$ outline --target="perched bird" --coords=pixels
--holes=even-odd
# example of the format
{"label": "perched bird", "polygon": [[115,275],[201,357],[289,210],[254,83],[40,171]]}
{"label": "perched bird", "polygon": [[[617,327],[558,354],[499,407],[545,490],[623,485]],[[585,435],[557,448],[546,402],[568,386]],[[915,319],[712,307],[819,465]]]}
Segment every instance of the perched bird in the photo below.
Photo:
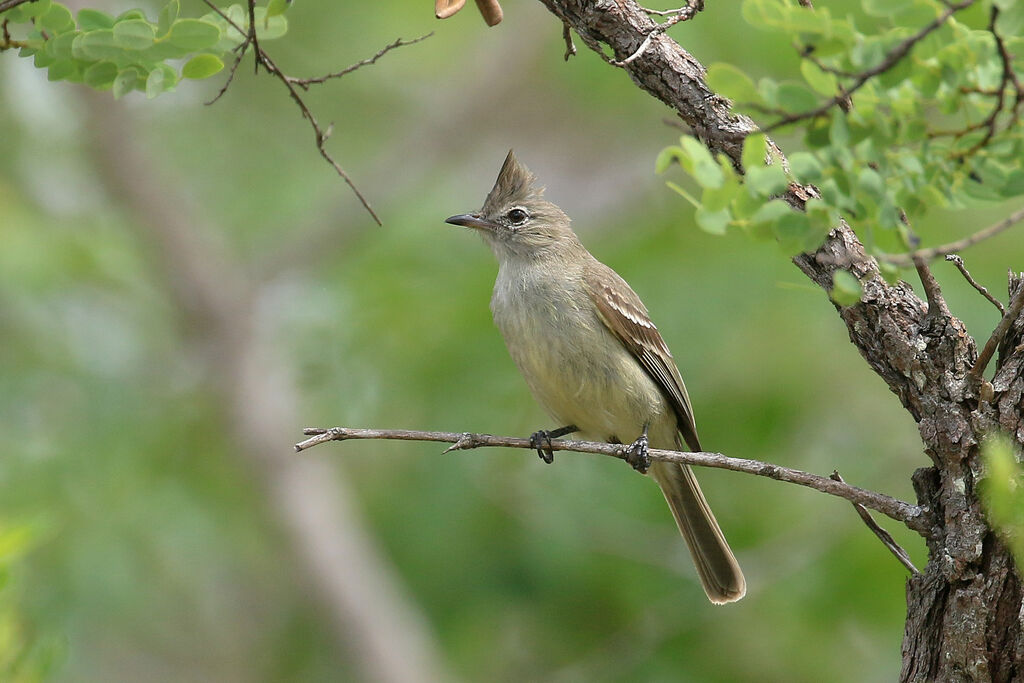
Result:
{"label": "perched bird", "polygon": [[659,485],[689,547],[703,587],[712,603],[721,604],[738,600],[745,595],[745,578],[689,466],[649,460],[648,443],[657,448],[701,451],[689,396],[670,352],[640,299],[619,275],[591,255],[570,227],[570,219],[559,207],[545,199],[532,174],[509,152],[493,187],[479,212],[452,216],[445,222],[476,229],[490,246],[500,264],[490,307],[511,355],[537,401],[564,428],[533,433],[532,442],[545,462],[553,461],[550,439],[577,431],[586,438],[614,443],[632,442],[627,460],[640,472],[649,472]]}

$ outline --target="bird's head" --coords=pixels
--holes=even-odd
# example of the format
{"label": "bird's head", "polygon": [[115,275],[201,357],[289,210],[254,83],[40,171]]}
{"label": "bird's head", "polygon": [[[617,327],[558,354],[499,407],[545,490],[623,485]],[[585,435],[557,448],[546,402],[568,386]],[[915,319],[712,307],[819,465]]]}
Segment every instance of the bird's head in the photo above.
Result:
{"label": "bird's head", "polygon": [[577,247],[579,243],[570,226],[570,219],[559,207],[543,198],[544,187],[537,187],[535,176],[515,158],[514,152],[510,150],[495,182],[482,207],[478,212],[453,216],[446,219],[447,223],[478,229],[492,248],[499,259],[515,256],[537,258],[563,247]]}

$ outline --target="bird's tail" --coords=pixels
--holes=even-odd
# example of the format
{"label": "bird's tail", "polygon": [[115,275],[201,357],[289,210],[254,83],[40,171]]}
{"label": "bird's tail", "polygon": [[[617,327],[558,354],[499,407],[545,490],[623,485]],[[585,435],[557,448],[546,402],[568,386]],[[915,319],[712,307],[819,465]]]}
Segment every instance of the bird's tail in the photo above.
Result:
{"label": "bird's tail", "polygon": [[721,604],[737,601],[745,595],[746,586],[743,574],[708,504],[690,467],[667,462],[653,462],[650,473],[660,486],[690,551],[706,594],[712,603]]}

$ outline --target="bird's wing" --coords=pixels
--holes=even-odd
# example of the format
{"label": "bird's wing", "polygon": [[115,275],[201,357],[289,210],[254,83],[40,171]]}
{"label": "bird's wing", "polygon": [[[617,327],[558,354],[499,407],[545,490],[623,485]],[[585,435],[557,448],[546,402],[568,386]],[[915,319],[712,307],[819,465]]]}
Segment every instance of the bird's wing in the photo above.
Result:
{"label": "bird's wing", "polygon": [[651,378],[656,382],[670,402],[676,415],[680,431],[687,445],[696,452],[701,450],[696,430],[691,404],[685,386],[666,343],[650,318],[646,308],[638,296],[618,274],[603,264],[597,262],[585,274],[585,283],[602,321],[640,363]]}

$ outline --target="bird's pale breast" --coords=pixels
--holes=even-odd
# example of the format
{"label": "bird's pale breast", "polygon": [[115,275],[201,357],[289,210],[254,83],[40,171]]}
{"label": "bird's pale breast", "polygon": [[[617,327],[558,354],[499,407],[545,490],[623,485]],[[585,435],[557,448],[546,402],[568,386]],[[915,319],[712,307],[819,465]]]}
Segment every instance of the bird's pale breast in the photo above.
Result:
{"label": "bird's pale breast", "polygon": [[559,424],[576,424],[585,438],[631,442],[640,435],[645,423],[651,423],[651,443],[663,447],[674,447],[675,415],[657,385],[600,319],[580,278],[565,279],[565,273],[559,273],[557,279],[547,275],[544,269],[527,264],[520,266],[501,266],[490,306],[511,354],[536,399]]}

